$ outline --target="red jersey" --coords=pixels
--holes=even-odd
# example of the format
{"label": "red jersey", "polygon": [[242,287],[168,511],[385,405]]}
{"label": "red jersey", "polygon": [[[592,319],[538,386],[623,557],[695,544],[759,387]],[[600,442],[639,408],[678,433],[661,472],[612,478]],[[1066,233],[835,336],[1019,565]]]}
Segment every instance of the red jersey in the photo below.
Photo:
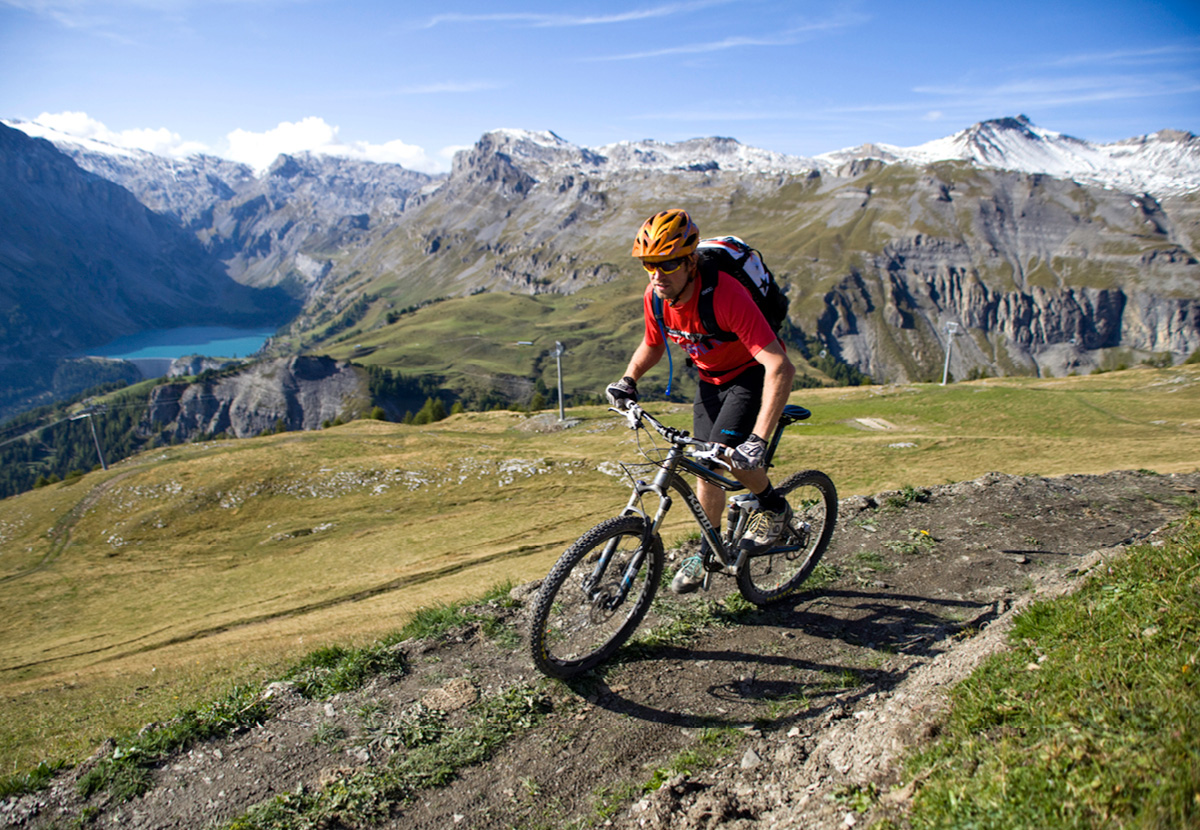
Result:
{"label": "red jersey", "polygon": [[[720,329],[737,335],[737,340],[723,341],[708,338],[697,309],[702,285],[698,278],[694,283],[695,289],[686,303],[676,307],[665,301],[661,305],[668,337],[686,351],[705,381],[718,385],[726,383],[757,363],[753,356],[778,338],[745,288],[737,279],[719,271],[713,310]],[[663,344],[664,340],[653,311],[653,287],[648,285],[644,297],[645,341],[652,346]]]}

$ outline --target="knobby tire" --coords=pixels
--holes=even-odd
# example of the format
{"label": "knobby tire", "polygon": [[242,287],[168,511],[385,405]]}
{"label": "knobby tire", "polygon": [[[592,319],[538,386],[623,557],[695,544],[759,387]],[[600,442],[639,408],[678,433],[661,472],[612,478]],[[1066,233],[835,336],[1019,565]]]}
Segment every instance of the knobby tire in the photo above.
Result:
{"label": "knobby tire", "polygon": [[775,488],[788,499],[794,518],[805,528],[798,534],[789,528],[780,542],[781,546],[801,543],[798,550],[749,557],[737,575],[737,583],[740,593],[752,604],[763,606],[778,602],[797,592],[804,581],[810,576],[828,545],[836,524],[837,512],[837,494],[832,480],[819,470],[806,470],[794,474]]}
{"label": "knobby tire", "polygon": [[[663,568],[663,550],[658,536],[648,537],[645,518],[631,515],[606,520],[588,531],[565,551],[544,580],[535,602],[530,639],[531,656],[536,667],[547,676],[567,679],[588,671],[607,659],[631,636],[646,614],[656,593]],[[612,603],[630,561],[644,546],[648,546],[637,574],[624,599],[614,607]],[[605,571],[594,587],[589,584],[598,560],[610,541],[616,540],[617,547]]]}

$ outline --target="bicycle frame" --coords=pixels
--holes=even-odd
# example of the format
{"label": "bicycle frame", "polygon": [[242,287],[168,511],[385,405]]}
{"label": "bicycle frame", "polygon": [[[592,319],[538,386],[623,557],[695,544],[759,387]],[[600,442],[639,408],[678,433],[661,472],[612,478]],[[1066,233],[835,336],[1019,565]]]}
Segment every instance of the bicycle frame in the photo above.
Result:
{"label": "bicycle frame", "polygon": [[[662,532],[667,514],[676,500],[682,500],[703,534],[703,587],[708,588],[712,573],[731,574],[743,599],[761,608],[793,598],[817,565],[833,533],[837,512],[837,493],[831,478],[817,469],[798,470],[773,484],[790,505],[788,524],[772,547],[766,549],[743,542],[757,520],[759,502],[735,477],[729,447],[695,439],[684,430],[666,426],[635,404],[620,411],[631,430],[646,429],[649,441],[638,435],[638,450],[655,469],[652,473],[643,465],[645,481],[626,466],[633,488],[622,514],[598,522],[565,550],[541,583],[530,619],[529,653],[535,667],[549,677],[568,679],[593,669],[615,653],[645,619],[666,580]],[[810,415],[804,407],[786,405],[768,444],[767,463],[775,456],[783,428]],[[697,494],[708,495],[710,486],[717,500],[729,493],[728,520],[710,521]],[[651,427],[667,440],[665,445],[649,432]],[[694,491],[692,474],[702,482]],[[658,497],[658,505],[651,505],[650,495]]]}
{"label": "bicycle frame", "polygon": [[[730,553],[729,544],[741,537],[750,509],[758,504],[753,494],[744,494],[732,500],[729,507],[727,537],[723,538],[710,522],[693,490],[680,474],[680,469],[685,470],[730,493],[745,489],[740,482],[722,475],[693,459],[687,453],[686,448],[706,444],[687,437],[686,432],[667,427],[635,404],[626,416],[634,428],[640,428],[642,419],[649,420],[656,430],[671,442],[671,447],[651,483],[635,479],[632,492],[622,515],[639,515],[647,520],[646,538],[655,538],[674,501],[670,493],[673,489],[688,508],[700,528],[719,564],[718,571],[736,575],[750,554],[742,548],[735,559]],[[785,410],[768,446],[765,463],[769,467],[785,427],[810,415],[809,410],[791,404]],[[647,547],[643,545],[641,551],[629,564],[621,582],[621,590],[615,599],[618,603],[623,600],[643,560]],[[615,546],[615,540],[602,554],[590,579],[591,585],[596,585],[602,577]],[[657,511],[651,518],[641,506],[647,493],[658,497]],[[799,549],[796,545],[772,547],[756,555],[768,555]]]}

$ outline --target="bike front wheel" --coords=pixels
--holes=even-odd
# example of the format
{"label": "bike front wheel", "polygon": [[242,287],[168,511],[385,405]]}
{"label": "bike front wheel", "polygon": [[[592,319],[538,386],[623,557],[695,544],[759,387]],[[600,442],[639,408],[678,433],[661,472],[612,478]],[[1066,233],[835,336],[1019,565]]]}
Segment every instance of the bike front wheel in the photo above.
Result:
{"label": "bike front wheel", "polygon": [[551,677],[569,678],[589,670],[611,656],[632,634],[645,615],[655,595],[664,565],[661,541],[648,533],[645,519],[639,516],[622,516],[604,521],[590,530],[565,551],[544,580],[535,603],[530,636],[531,657],[538,670]]}
{"label": "bike front wheel", "polygon": [[810,575],[827,547],[835,527],[837,515],[837,494],[832,480],[819,470],[797,472],[775,488],[786,497],[793,512],[792,522],[775,548],[747,559],[737,574],[739,592],[750,602],[762,606],[777,602],[795,593]]}

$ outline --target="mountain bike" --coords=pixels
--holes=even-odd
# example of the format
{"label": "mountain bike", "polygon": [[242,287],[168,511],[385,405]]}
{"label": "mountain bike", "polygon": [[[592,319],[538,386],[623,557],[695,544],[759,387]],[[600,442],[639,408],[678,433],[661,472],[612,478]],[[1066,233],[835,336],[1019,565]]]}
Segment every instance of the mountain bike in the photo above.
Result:
{"label": "mountain bike", "polygon": [[[691,473],[733,494],[745,487],[716,468],[731,469],[724,457],[729,448],[691,438],[687,431],[668,427],[635,403],[622,410],[613,410],[624,416],[630,429],[646,431],[649,447],[638,433],[638,449],[656,471],[651,483],[636,478],[630,467],[625,468],[633,483],[630,498],[622,513],[591,528],[567,549],[545,577],[535,601],[530,638],[530,654],[537,669],[550,677],[569,678],[588,671],[610,657],[633,633],[648,612],[664,573],[664,547],[659,531],[677,493],[692,514],[708,544],[703,562],[705,591],[713,574],[732,575],[742,596],[755,605],[766,606],[794,595],[812,572],[826,548],[836,525],[837,497],[834,484],[825,473],[815,470],[799,471],[775,486],[788,500],[794,514],[781,539],[773,547],[755,551],[740,545],[752,512],[759,504],[747,491],[729,498],[724,535],[713,528],[683,473]],[[766,463],[769,468],[785,428],[812,415],[804,406],[786,406],[767,448]],[[642,505],[649,495],[658,499],[653,516]],[[647,428],[647,424],[668,442],[664,452]]]}

